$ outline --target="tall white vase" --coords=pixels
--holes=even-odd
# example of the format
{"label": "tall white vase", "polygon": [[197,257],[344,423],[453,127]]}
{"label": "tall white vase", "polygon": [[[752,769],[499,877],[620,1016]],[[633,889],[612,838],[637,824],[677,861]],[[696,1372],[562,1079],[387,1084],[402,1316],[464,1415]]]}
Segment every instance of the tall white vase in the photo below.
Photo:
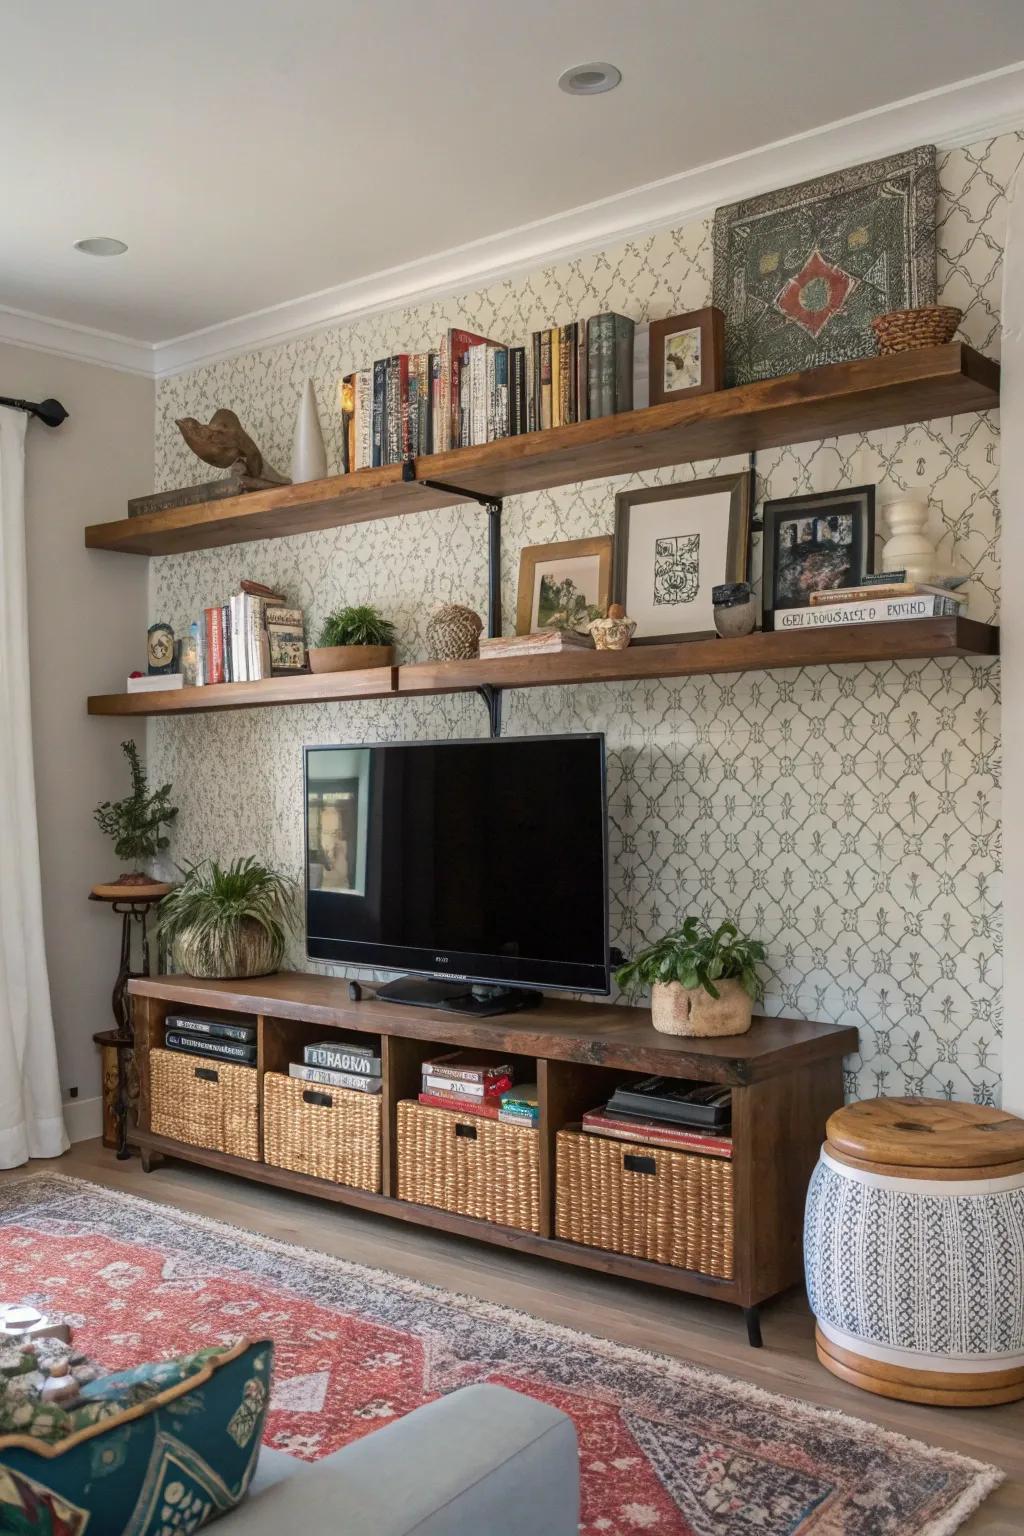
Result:
{"label": "tall white vase", "polygon": [[928,583],[935,579],[939,564],[934,543],[924,532],[928,517],[928,503],[926,497],[913,493],[908,493],[889,502],[882,510],[891,535],[882,549],[882,571],[906,570],[907,580]]}
{"label": "tall white vase", "polygon": [[307,379],[301,399],[296,422],[291,463],[291,478],[294,483],[323,479],[327,473],[327,454],[317,407],[315,392],[312,379]]}

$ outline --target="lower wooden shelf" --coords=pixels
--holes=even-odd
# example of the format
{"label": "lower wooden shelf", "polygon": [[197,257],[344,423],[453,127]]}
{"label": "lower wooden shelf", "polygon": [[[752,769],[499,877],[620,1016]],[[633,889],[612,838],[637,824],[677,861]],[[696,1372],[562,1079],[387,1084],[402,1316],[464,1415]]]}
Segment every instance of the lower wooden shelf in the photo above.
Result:
{"label": "lower wooden shelf", "polygon": [[636,644],[620,652],[583,650],[561,654],[418,663],[397,667],[142,693],[91,696],[87,712],[99,716],[154,716],[314,702],[467,692],[481,687],[516,688],[669,679],[676,677],[811,666],[959,657],[992,657],[999,652],[999,628],[966,618],[935,618],[786,632],[759,632],[737,639],[710,638],[671,644]]}

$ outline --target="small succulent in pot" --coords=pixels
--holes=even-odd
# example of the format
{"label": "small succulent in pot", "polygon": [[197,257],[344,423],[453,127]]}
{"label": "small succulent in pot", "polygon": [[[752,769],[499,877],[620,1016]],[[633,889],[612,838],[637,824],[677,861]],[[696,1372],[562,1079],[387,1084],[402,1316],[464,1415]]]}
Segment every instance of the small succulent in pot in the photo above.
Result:
{"label": "small succulent in pot", "polygon": [[627,995],[649,985],[652,995],[652,1020],[655,1028],[664,1033],[693,1036],[720,1036],[746,1033],[752,1022],[752,1002],[764,998],[764,986],[758,968],[766,958],[762,943],[741,937],[735,924],[725,921],[715,928],[692,916],[616,971],[614,980]]}
{"label": "small succulent in pot", "polygon": [[223,869],[214,859],[184,866],[182,882],[163,898],[158,910],[157,932],[169,940],[175,967],[189,975],[206,978],[233,978],[264,975],[280,969],[288,931],[296,921],[296,882],[250,857],[236,860]]}
{"label": "small succulent in pot", "polygon": [[391,665],[394,657],[395,626],[369,604],[336,609],[325,620],[321,629],[318,646],[309,648],[309,660],[311,671],[318,673]]}

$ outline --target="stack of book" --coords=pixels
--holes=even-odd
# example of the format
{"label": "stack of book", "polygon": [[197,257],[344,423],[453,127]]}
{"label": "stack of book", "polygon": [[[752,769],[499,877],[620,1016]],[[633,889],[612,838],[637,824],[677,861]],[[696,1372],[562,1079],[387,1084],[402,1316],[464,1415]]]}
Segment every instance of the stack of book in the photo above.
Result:
{"label": "stack of book", "polygon": [[381,1059],[378,1046],[360,1041],[336,1040],[332,1039],[306,1045],[303,1050],[303,1062],[291,1062],[288,1070],[291,1077],[310,1082],[366,1093],[376,1093],[381,1091]]}
{"label": "stack of book", "polygon": [[229,1015],[219,1015],[200,1017],[189,1014],[169,1014],[165,1021],[165,1047],[170,1050],[205,1056],[243,1065],[255,1066],[257,1057],[256,1028],[254,1024],[240,1023]]}
{"label": "stack of book", "polygon": [[182,672],[186,686],[201,686],[227,682],[258,681],[272,676],[293,675],[305,671],[305,642],[302,610],[288,606],[285,596],[259,583],[247,580],[242,582],[240,591],[223,604],[206,608],[201,619],[191,624],[188,636],[181,641]]}
{"label": "stack of book", "polygon": [[502,1093],[498,1118],[500,1122],[536,1127],[539,1121],[539,1099],[537,1083],[525,1083],[514,1086]]}
{"label": "stack of book", "polygon": [[450,328],[435,351],[396,354],[343,377],[340,394],[344,422],[343,449],[345,469],[354,470],[400,463],[410,459],[633,409],[634,321],[620,315],[606,314],[533,333],[530,346],[512,346],[463,329]]}
{"label": "stack of book", "polygon": [[562,654],[568,651],[595,650],[594,643],[591,637],[573,630],[563,630],[550,628],[521,635],[488,638],[482,637],[479,642],[480,659],[545,654]]}
{"label": "stack of book", "polygon": [[730,1090],[717,1085],[691,1084],[655,1077],[617,1089],[607,1103],[582,1115],[582,1127],[585,1132],[626,1141],[726,1158],[732,1157]]}
{"label": "stack of book", "polygon": [[423,1063],[419,1103],[498,1120],[501,1111],[503,1094],[513,1086],[513,1068],[509,1063],[481,1058],[479,1053],[452,1050]]}
{"label": "stack of book", "polygon": [[776,630],[838,626],[938,617],[955,617],[966,613],[967,595],[939,586],[907,580],[905,572],[899,571],[866,576],[859,587],[817,591],[810,594],[809,607],[777,610],[774,616]]}

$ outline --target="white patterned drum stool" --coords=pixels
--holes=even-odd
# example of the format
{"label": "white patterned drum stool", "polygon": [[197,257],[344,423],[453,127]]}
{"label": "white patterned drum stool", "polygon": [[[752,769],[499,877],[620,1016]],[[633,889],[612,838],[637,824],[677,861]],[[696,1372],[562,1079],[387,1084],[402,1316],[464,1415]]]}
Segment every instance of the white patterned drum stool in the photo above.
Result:
{"label": "white patterned drum stool", "polygon": [[820,1363],[837,1376],[886,1397],[937,1405],[965,1406],[1007,1403],[1024,1397],[1024,1121],[995,1109],[947,1101],[913,1098],[866,1101],[842,1108],[827,1120],[827,1138],[809,1188],[805,1226],[805,1268]]}

